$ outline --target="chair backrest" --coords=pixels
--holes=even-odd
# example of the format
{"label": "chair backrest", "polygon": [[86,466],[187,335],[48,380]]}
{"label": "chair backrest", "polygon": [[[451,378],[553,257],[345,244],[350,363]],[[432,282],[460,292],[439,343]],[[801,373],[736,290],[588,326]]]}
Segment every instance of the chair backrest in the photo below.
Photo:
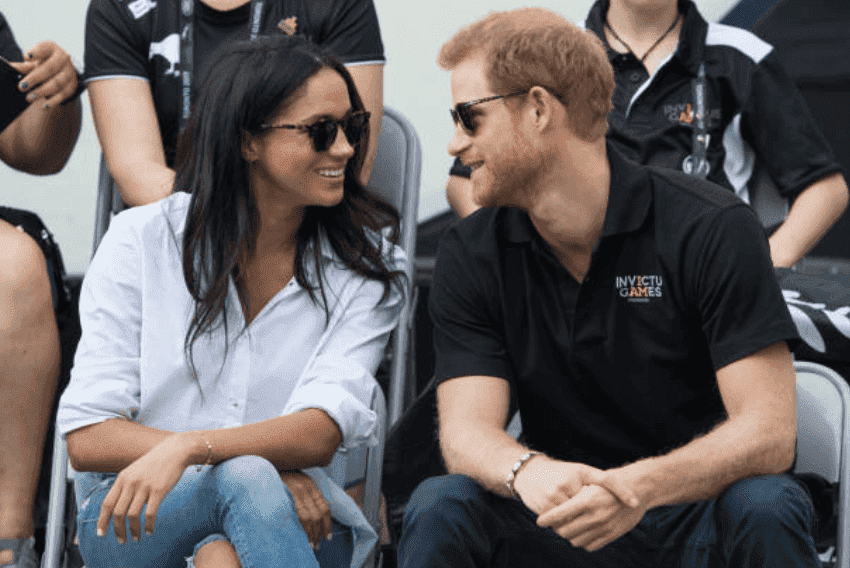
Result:
{"label": "chair backrest", "polygon": [[371,191],[396,207],[401,215],[401,231],[399,243],[408,255],[407,276],[407,301],[393,339],[393,357],[388,398],[388,426],[392,426],[402,414],[408,359],[409,342],[412,326],[412,299],[414,276],[414,263],[421,168],[421,146],[415,130],[410,122],[399,112],[389,107],[384,107],[381,133],[377,147],[377,152],[368,187]]}
{"label": "chair backrest", "polygon": [[850,525],[847,520],[850,502],[850,468],[847,463],[850,456],[850,436],[847,431],[850,426],[850,388],[844,378],[831,369],[820,364],[806,361],[799,361],[794,364],[797,381],[797,416],[798,424],[796,473],[815,473],[830,482],[838,484],[839,497],[838,510],[838,532],[836,542],[837,555],[836,566],[845,567],[850,566]]}

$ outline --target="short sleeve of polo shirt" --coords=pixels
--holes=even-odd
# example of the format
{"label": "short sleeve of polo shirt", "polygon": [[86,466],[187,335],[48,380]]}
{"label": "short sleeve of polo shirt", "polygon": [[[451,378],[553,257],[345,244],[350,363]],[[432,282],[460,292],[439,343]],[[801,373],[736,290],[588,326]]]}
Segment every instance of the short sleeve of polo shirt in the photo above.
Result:
{"label": "short sleeve of polo shirt", "polygon": [[128,3],[111,0],[92,0],[87,11],[84,56],[85,80],[97,77],[126,76],[134,76],[146,79],[150,78],[149,60],[150,38],[145,34],[141,24],[134,16]]}
{"label": "short sleeve of polo shirt", "polygon": [[344,64],[368,64],[383,63],[385,59],[376,10],[372,0],[307,0],[307,5],[316,12],[318,21],[324,22],[312,37],[314,42],[330,51]]}
{"label": "short sleeve of polo shirt", "polygon": [[497,315],[499,294],[495,277],[488,276],[481,269],[482,261],[470,255],[463,238],[453,227],[443,237],[437,257],[429,300],[429,309],[434,327],[435,367],[435,376],[438,383],[457,377],[470,376],[489,376],[512,380],[514,375]]}
{"label": "short sleeve of polo shirt", "polygon": [[789,313],[770,261],[769,248],[763,232],[754,213],[744,203],[722,209],[695,227],[684,252],[684,257],[692,260],[683,268],[689,292],[696,300],[714,369],[719,369],[774,343],[785,340],[793,350],[798,340],[796,327]]}
{"label": "short sleeve of polo shirt", "polygon": [[9,61],[23,61],[23,56],[22,51],[16,42],[14,36],[8,23],[4,16],[0,13],[0,56]]}
{"label": "short sleeve of polo shirt", "polygon": [[783,196],[794,199],[811,184],[830,174],[841,170],[830,145],[814,121],[802,96],[780,62],[774,49],[755,68],[750,78],[749,91],[741,113],[742,135],[755,150],[758,162],[763,164]]}

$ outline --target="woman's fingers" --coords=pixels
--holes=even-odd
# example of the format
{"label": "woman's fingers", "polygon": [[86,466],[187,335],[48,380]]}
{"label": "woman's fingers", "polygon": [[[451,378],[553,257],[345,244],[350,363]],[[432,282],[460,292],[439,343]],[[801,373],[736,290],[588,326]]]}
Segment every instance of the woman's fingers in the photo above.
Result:
{"label": "woman's fingers", "polygon": [[127,517],[129,521],[129,525],[130,535],[134,541],[139,541],[141,537],[141,520],[142,510],[147,501],[148,493],[145,487],[141,487],[134,495],[127,512]]}

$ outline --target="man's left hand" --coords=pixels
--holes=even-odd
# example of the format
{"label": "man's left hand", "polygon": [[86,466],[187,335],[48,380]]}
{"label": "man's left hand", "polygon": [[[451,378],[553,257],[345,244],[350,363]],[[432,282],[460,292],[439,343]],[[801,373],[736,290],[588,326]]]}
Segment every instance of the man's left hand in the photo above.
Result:
{"label": "man's left hand", "polygon": [[635,527],[643,517],[647,509],[642,502],[634,507],[627,507],[605,488],[595,485],[589,485],[582,488],[577,494],[560,505],[539,516],[536,524],[542,527],[551,527],[558,535],[567,540],[574,546],[584,548],[591,552],[604,547]]}

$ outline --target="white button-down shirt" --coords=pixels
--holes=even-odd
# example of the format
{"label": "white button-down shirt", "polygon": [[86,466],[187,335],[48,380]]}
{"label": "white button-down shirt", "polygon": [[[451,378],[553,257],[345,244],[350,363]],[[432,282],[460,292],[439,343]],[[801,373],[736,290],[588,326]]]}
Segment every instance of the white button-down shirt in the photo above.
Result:
{"label": "white button-down shirt", "polygon": [[[274,296],[247,328],[232,280],[227,297],[227,350],[223,324],[193,345],[194,377],[183,347],[194,304],[184,282],[181,250],[185,217],[190,196],[180,192],[158,203],[121,212],[112,222],[85,276],[80,301],[82,336],[74,362],[70,385],[61,398],[57,422],[62,434],[111,418],[124,417],[152,427],[173,431],[232,427],[314,408],[325,410],[341,428],[344,448],[376,443],[375,413],[369,407],[377,384],[373,377],[402,306],[402,295],[394,285],[390,298],[379,304],[384,285],[345,268],[326,243],[322,247],[325,292],[329,306],[329,321],[322,305],[315,303],[294,279]],[[401,269],[405,253],[384,241],[391,262]]]}

